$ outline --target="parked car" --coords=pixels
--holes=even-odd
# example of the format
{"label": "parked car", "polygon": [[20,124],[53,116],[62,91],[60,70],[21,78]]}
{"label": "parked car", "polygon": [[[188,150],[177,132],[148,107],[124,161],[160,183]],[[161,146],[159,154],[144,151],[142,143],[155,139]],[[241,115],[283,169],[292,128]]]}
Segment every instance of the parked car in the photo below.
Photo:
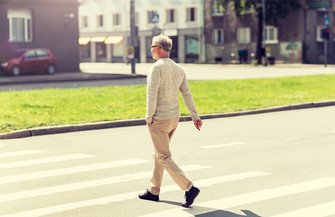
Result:
{"label": "parked car", "polygon": [[9,56],[4,58],[0,63],[0,70],[7,74],[11,74],[16,76],[29,73],[29,74],[45,72],[49,74],[54,74],[56,71],[57,62],[57,58],[50,49],[42,48],[37,49],[22,49],[14,50]]}

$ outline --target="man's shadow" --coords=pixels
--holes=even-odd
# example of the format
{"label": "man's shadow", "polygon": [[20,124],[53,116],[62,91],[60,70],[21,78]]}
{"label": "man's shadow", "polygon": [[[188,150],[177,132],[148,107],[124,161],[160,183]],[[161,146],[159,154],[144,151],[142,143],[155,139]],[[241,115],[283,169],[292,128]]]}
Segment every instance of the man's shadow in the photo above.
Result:
{"label": "man's shadow", "polygon": [[[210,208],[208,207],[194,206],[192,206],[188,208],[184,208],[183,211],[187,212],[195,217],[261,217],[261,216],[249,210],[240,210],[245,214],[238,214],[228,211]],[[165,203],[177,206],[182,207],[183,204],[179,202],[169,201],[165,200],[161,200],[158,202]]]}
{"label": "man's shadow", "polygon": [[[245,214],[238,214],[231,212],[223,210],[217,210],[208,212],[202,214],[194,215],[196,217],[262,217],[249,210],[240,210]],[[192,212],[189,213],[192,214]],[[204,208],[203,206],[202,208]]]}

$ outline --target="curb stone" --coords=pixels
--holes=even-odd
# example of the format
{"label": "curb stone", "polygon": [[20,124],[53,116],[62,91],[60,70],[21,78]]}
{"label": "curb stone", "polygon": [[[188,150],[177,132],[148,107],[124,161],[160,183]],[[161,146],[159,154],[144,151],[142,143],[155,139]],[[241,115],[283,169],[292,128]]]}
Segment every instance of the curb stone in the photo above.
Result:
{"label": "curb stone", "polygon": [[[34,128],[23,130],[11,132],[10,133],[0,134],[0,139],[15,139],[36,136],[55,134],[74,132],[103,129],[125,127],[145,125],[146,124],[145,119],[132,119],[128,120],[110,121],[105,122],[89,123],[83,124],[69,125],[65,125],[49,127],[44,127]],[[203,120],[205,119],[222,118],[239,116],[246,115],[250,115],[266,113],[283,111],[303,109],[323,107],[330,106],[335,106],[335,101],[325,101],[323,102],[316,102],[297,104],[293,105],[281,106],[255,110],[238,112],[215,114],[209,114],[200,116]],[[180,116],[180,122],[190,121],[192,120],[190,116]]]}
{"label": "curb stone", "polygon": [[72,72],[68,73],[62,72],[64,73],[57,73],[53,75],[25,75],[16,77],[14,76],[0,76],[0,85],[6,85],[25,84],[30,83],[28,84],[39,83],[45,83],[68,82],[75,82],[85,81],[108,80],[123,79],[140,78],[147,77],[139,74],[120,74],[112,73],[114,74],[100,73],[94,73],[76,72]]}

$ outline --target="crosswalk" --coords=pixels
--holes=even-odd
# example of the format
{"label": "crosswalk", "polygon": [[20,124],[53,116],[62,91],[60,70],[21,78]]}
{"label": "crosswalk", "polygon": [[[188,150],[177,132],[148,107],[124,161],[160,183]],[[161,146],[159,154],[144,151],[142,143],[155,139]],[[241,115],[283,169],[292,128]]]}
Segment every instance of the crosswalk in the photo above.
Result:
{"label": "crosswalk", "polygon": [[[35,154],[43,153],[43,151],[35,150],[24,150],[22,151],[8,152],[4,153],[0,153],[0,159],[3,158],[13,157],[17,156],[21,156]],[[2,147],[1,145],[0,147]]]}
{"label": "crosswalk", "polygon": [[[120,192],[110,193],[110,188],[118,189],[119,186],[129,183],[135,183],[141,181],[148,181],[151,175],[151,160],[134,158],[106,161],[101,161],[97,156],[79,153],[65,154],[55,154],[40,150],[27,150],[4,152],[0,150],[0,217],[36,217],[58,215],[63,217],[72,216],[82,217],[69,212],[77,209],[88,208],[94,209],[95,207],[124,202],[127,204],[131,200],[137,199],[137,195],[143,191],[143,185]],[[290,196],[299,196],[306,193],[322,190],[335,189],[335,177],[321,177],[293,183],[263,187],[258,185],[258,190],[226,196],[216,196],[207,200],[200,200],[190,209],[174,206],[168,209],[160,211],[152,211],[148,209],[146,214],[137,215],[143,217],[159,217],[212,216],[208,213],[215,211],[224,211],[232,208]],[[200,176],[193,182],[204,191],[214,186],[222,188],[234,182],[248,182],[252,180],[259,183],[274,176],[270,171],[249,170],[251,171],[240,171],[235,173],[219,174],[214,173],[209,177]],[[319,217],[324,217],[335,215],[335,197],[334,200],[325,201],[305,207],[301,207],[291,210],[277,211],[269,216],[273,217],[298,217],[302,216]],[[191,164],[181,166],[185,172],[194,172],[211,170],[213,165]],[[239,141],[230,143],[199,147],[203,149],[212,149],[243,145],[245,142]],[[93,173],[97,171],[113,171],[120,168],[125,173],[117,174],[109,172],[96,177],[83,178],[79,175]],[[167,183],[161,190],[161,197],[172,192],[179,192],[180,190],[175,184]],[[93,191],[98,188],[102,193],[95,195],[84,194],[87,190]],[[40,165],[54,165],[48,169],[34,168]],[[69,200],[65,196],[74,194],[80,195]],[[60,178],[66,181],[60,183],[51,181]],[[125,217],[119,213],[105,216]],[[140,167],[141,171],[128,172]],[[24,160],[16,160],[24,155]],[[18,189],[12,186],[22,186]],[[17,173],[14,169],[20,169]],[[63,199],[57,200],[58,196]],[[12,185],[11,189],[6,188]],[[235,216],[244,216],[244,214],[239,215]],[[76,176],[71,178],[68,176]],[[41,205],[37,205],[42,201]]]}
{"label": "crosswalk", "polygon": [[[233,207],[242,205],[262,201],[293,194],[301,193],[314,190],[335,186],[335,178],[323,178],[320,179],[289,185],[272,188],[244,194],[237,195],[230,197],[198,204],[198,206],[210,208],[215,209],[227,209]],[[176,216],[183,216],[187,217],[191,216],[204,214],[203,210],[199,210],[195,213],[194,211],[192,214],[185,212],[181,209],[175,209],[147,215],[140,217],[152,217],[157,216],[161,217]],[[286,214],[281,215],[286,217]],[[305,214],[301,216],[306,216]]]}

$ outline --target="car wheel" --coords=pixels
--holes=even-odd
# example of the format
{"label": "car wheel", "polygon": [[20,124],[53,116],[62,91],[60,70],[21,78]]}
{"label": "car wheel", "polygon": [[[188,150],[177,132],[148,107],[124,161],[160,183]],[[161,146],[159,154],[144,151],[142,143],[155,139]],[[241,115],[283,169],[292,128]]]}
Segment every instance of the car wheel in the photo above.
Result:
{"label": "car wheel", "polygon": [[13,72],[11,73],[15,76],[19,76],[21,74],[21,70],[18,66],[14,66],[11,71]]}
{"label": "car wheel", "polygon": [[47,69],[47,73],[50,74],[54,74],[56,72],[56,68],[55,65],[48,65]]}

